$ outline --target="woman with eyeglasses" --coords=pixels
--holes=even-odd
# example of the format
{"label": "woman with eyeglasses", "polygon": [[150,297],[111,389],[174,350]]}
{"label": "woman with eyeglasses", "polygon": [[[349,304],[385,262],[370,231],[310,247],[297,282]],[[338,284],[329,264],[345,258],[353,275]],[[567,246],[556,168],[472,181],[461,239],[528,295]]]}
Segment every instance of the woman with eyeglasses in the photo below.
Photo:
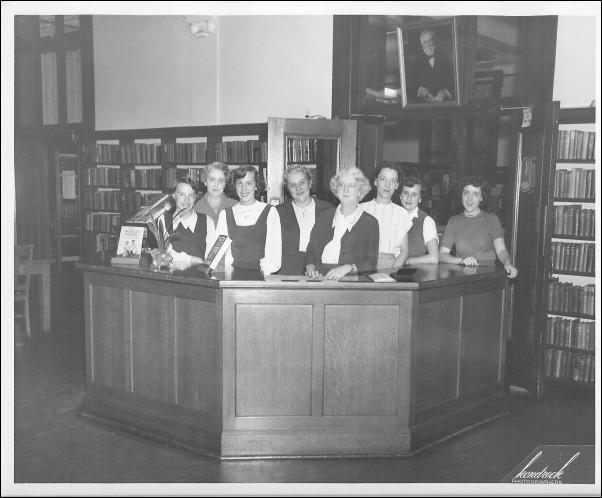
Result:
{"label": "woman with eyeglasses", "polygon": [[264,187],[264,181],[257,169],[251,165],[242,165],[233,172],[233,182],[239,201],[234,205],[225,209],[220,212],[216,229],[216,236],[223,234],[229,236],[232,242],[225,255],[225,268],[227,273],[230,269],[238,270],[237,275],[243,275],[247,271],[260,271],[265,275],[277,272],[281,265],[281,232],[279,215],[276,209],[267,204],[256,199]]}
{"label": "woman with eyeglasses", "polygon": [[350,273],[376,270],[379,246],[379,225],[377,220],[358,205],[370,188],[369,182],[360,169],[353,167],[340,170],[330,181],[330,189],[340,201],[339,206],[328,211],[316,221],[311,233],[306,256],[306,274],[311,278],[317,278],[323,275],[326,280],[338,280]]}
{"label": "woman with eyeglasses", "polygon": [[309,169],[302,165],[292,165],[287,168],[283,177],[284,184],[290,194],[290,199],[276,207],[280,217],[282,240],[282,265],[279,273],[283,275],[303,275],[305,270],[305,263],[306,251],[311,231],[317,219],[325,212],[333,207],[330,203],[311,196],[312,177]]}
{"label": "woman with eyeglasses", "polygon": [[[440,262],[469,266],[476,266],[480,264],[489,265],[495,264],[496,258],[501,262],[510,278],[516,278],[518,271],[512,262],[504,240],[504,230],[497,216],[493,213],[489,213],[481,210],[480,205],[483,200],[486,186],[485,180],[479,176],[475,175],[466,178],[463,182],[461,188],[461,196],[464,212],[451,217],[446,226],[440,248]],[[456,255],[450,254],[454,247]]]}
{"label": "woman with eyeglasses", "polygon": [[221,211],[236,204],[236,200],[226,196],[224,190],[230,178],[230,172],[228,166],[221,162],[211,162],[202,173],[202,180],[206,187],[206,193],[195,203],[194,208],[197,213],[205,214],[213,220],[214,225],[217,225],[218,218]]}
{"label": "woman with eyeglasses", "polygon": [[411,221],[407,212],[404,208],[392,202],[392,197],[399,185],[399,175],[397,170],[392,164],[381,163],[377,169],[374,184],[376,188],[376,197],[370,201],[360,204],[364,211],[375,217],[379,224],[379,249],[377,269],[383,269],[398,268],[404,265],[408,255],[408,239],[407,234],[411,226]]}

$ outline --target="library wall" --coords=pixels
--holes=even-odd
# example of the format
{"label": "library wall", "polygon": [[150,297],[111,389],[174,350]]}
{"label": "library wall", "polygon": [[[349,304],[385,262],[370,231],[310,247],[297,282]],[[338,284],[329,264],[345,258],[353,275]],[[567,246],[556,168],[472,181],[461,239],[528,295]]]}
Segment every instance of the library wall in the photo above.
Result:
{"label": "library wall", "polygon": [[222,16],[217,19],[218,26],[216,35],[206,38],[193,37],[183,16],[93,16],[94,44],[96,129],[101,130],[230,124],[268,121],[267,116],[302,117],[308,112],[330,117],[332,66],[332,16]]}
{"label": "library wall", "polygon": [[595,35],[595,17],[559,16],[558,20],[557,43],[553,94],[553,100],[560,101],[561,107],[579,107],[588,106],[596,98],[595,81],[596,72],[595,55],[596,40]]}
{"label": "library wall", "polygon": [[229,124],[249,122],[264,122],[269,117],[303,118],[305,114],[331,116],[333,24],[332,16],[222,16],[219,20],[219,119],[221,124]]}
{"label": "library wall", "polygon": [[189,27],[182,16],[93,16],[94,44],[96,130],[128,129],[216,124],[217,120],[215,101],[216,89],[216,37],[198,38],[191,35]]}

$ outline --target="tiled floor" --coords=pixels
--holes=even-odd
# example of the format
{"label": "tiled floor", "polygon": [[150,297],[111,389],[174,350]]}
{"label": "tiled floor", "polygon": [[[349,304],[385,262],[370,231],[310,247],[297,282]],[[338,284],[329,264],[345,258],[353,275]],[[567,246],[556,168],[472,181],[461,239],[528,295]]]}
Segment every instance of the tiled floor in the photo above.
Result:
{"label": "tiled floor", "polygon": [[509,415],[448,440],[411,458],[342,459],[226,461],[218,462],[177,447],[162,444],[81,416],[80,408],[84,392],[84,356],[81,308],[81,282],[75,277],[62,283],[58,293],[62,298],[56,305],[55,333],[35,333],[32,339],[15,348],[14,483],[484,483],[497,483],[539,444],[593,444],[595,414],[593,392],[578,395],[565,392],[551,392],[541,401],[524,392],[511,391]]}

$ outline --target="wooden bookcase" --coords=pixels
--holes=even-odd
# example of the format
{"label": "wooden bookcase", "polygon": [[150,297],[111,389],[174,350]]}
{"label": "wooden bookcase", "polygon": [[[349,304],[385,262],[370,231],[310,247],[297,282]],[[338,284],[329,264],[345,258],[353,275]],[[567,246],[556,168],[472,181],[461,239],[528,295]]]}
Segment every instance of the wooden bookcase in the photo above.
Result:
{"label": "wooden bookcase", "polygon": [[115,252],[120,225],[143,205],[164,194],[170,192],[177,178],[186,176],[200,183],[202,168],[214,161],[223,161],[233,169],[242,164],[254,164],[265,176],[267,171],[267,125],[262,123],[257,124],[204,127],[190,127],[108,131],[97,132],[83,142],[81,149],[81,172],[82,252],[87,255],[99,252]]}
{"label": "wooden bookcase", "polygon": [[544,385],[594,386],[595,372],[595,342],[600,339],[595,336],[595,181],[596,172],[595,155],[595,108],[560,109],[557,129],[555,135],[555,153],[551,174],[546,233],[546,288],[545,326],[542,332]]}
{"label": "wooden bookcase", "polygon": [[[282,181],[284,170],[289,164],[304,164],[315,170],[315,194],[323,198],[329,198],[329,178],[341,167],[350,167],[356,165],[356,121],[349,120],[269,118],[268,122],[251,124],[107,131],[99,131],[82,141],[80,149],[80,168],[82,252],[86,255],[106,251],[110,253],[115,251],[121,223],[154,198],[170,192],[177,178],[184,176],[200,182],[202,169],[215,160],[225,162],[232,170],[242,164],[251,164],[257,167],[266,181],[266,190],[260,193],[260,199],[275,205],[286,199]],[[226,187],[226,194],[235,197],[232,185]]]}

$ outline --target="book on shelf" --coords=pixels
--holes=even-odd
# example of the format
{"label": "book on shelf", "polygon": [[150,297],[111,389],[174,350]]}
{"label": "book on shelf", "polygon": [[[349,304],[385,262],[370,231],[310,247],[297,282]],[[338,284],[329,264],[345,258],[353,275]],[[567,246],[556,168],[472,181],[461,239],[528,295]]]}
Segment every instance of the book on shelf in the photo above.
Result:
{"label": "book on shelf", "polygon": [[592,160],[595,156],[595,132],[591,131],[575,130],[559,130],[557,152],[557,158],[563,160]]}
{"label": "book on shelf", "polygon": [[122,226],[121,228],[115,257],[111,258],[111,264],[129,264],[138,265],[142,251],[142,244],[146,231],[145,227],[133,226]]}

